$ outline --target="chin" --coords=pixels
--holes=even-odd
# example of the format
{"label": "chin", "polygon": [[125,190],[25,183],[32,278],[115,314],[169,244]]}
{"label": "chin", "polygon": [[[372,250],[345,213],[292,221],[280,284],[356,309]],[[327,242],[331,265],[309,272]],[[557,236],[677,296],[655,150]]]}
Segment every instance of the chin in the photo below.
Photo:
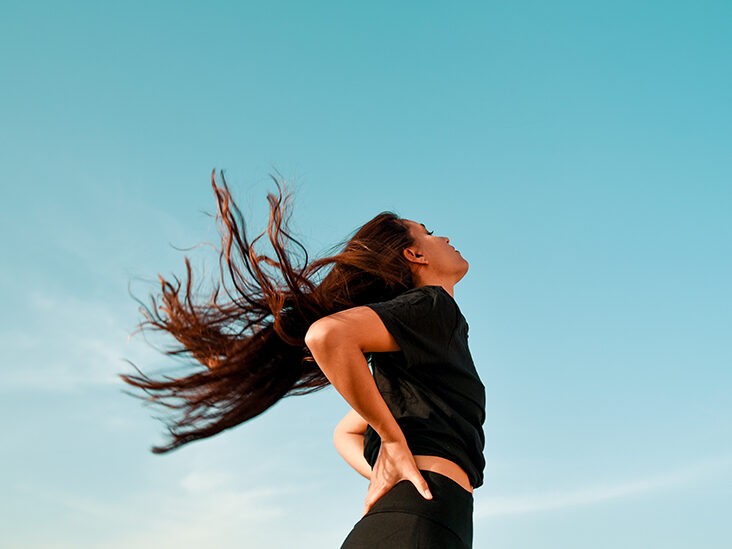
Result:
{"label": "chin", "polygon": [[464,263],[461,269],[458,270],[458,276],[457,280],[459,280],[463,278],[467,273],[469,269],[469,264],[466,259],[465,261],[464,259]]}

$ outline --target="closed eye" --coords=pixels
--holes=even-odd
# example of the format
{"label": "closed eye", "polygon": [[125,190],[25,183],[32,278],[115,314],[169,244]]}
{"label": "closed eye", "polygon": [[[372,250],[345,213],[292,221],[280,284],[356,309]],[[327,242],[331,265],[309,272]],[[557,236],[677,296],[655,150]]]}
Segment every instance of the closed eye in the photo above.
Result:
{"label": "closed eye", "polygon": [[431,235],[435,232],[433,231],[428,231],[427,234],[429,235]]}

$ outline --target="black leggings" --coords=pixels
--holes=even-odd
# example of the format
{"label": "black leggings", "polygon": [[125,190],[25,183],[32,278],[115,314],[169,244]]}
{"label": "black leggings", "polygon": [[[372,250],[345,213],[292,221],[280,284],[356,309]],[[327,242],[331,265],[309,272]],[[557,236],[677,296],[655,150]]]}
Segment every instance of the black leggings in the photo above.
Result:
{"label": "black leggings", "polygon": [[411,481],[402,480],[378,500],[353,528],[341,547],[343,549],[466,549],[472,548],[473,526],[473,495],[448,477],[431,471],[419,470],[429,485],[433,500],[427,500],[419,493]]}

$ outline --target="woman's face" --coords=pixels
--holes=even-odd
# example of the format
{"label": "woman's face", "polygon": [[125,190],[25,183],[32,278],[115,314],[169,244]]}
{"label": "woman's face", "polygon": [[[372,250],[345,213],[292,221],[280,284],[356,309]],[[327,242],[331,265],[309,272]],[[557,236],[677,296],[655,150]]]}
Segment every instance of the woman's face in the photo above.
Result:
{"label": "woman's face", "polygon": [[422,265],[434,274],[451,278],[456,282],[464,276],[470,266],[467,260],[451,245],[448,237],[433,234],[421,223],[410,220],[404,220],[409,227],[409,231],[414,241],[413,245],[405,249],[405,255],[411,262]]}

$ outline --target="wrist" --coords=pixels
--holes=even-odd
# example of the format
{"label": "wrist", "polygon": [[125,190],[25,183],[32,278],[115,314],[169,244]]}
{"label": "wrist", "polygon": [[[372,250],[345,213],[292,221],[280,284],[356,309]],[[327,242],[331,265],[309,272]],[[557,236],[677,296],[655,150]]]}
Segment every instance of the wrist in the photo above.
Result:
{"label": "wrist", "polygon": [[399,433],[395,433],[393,436],[385,437],[381,437],[381,444],[386,446],[395,447],[408,447],[406,439],[403,433],[400,430]]}
{"label": "wrist", "polygon": [[405,436],[400,426],[387,407],[386,409],[389,417],[385,417],[383,422],[374,421],[369,423],[371,427],[379,436],[382,443],[392,443],[405,444],[406,440]]}

